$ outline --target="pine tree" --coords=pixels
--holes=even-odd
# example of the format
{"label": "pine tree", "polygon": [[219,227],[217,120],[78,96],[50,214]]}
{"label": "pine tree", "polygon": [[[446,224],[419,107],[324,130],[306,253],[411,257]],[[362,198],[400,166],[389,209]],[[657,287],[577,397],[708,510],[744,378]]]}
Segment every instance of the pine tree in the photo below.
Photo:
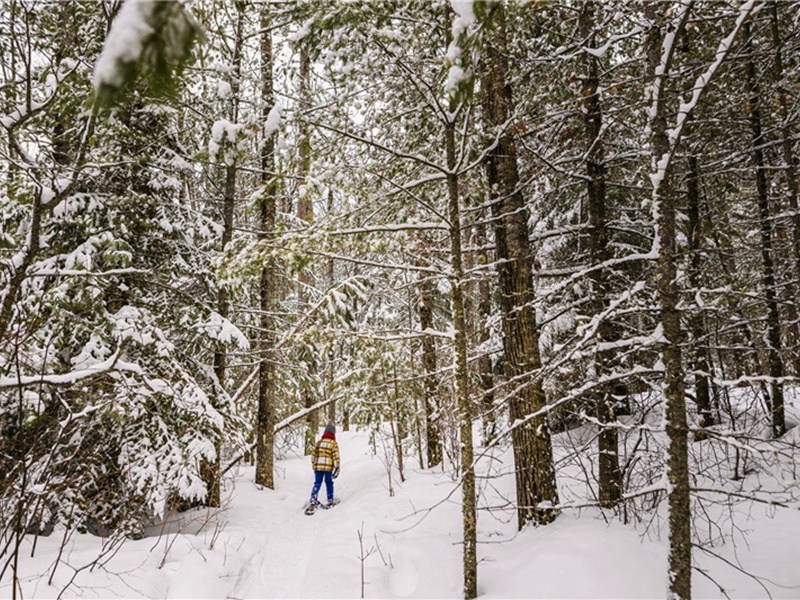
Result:
{"label": "pine tree", "polygon": [[517,486],[518,522],[520,529],[529,521],[546,524],[555,518],[555,512],[547,507],[558,503],[551,443],[546,414],[542,414],[546,399],[540,378],[535,375],[541,367],[539,348],[539,334],[533,303],[535,296],[532,278],[532,258],[524,201],[520,189],[514,138],[507,124],[514,112],[511,85],[507,78],[505,16],[502,4],[496,4],[490,18],[493,32],[486,43],[488,62],[484,82],[484,117],[489,125],[496,129],[497,140],[496,149],[488,154],[487,177],[491,198],[495,232],[495,251],[498,262],[499,292],[503,318],[503,341],[507,374],[512,390],[509,401],[511,422],[521,421],[512,430]]}

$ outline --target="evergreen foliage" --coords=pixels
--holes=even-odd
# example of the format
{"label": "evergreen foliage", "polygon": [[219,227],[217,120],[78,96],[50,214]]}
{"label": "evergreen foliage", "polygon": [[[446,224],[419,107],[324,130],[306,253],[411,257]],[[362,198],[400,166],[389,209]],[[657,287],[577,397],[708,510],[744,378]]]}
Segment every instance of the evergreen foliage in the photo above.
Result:
{"label": "evergreen foliage", "polygon": [[[782,2],[483,2],[409,1],[252,3],[235,0],[0,1],[0,537],[3,563],[13,536],[51,532],[56,524],[93,533],[135,535],[170,508],[217,503],[227,469],[261,442],[267,471],[274,455],[301,449],[319,422],[367,428],[391,478],[410,464],[444,470],[464,486],[465,597],[477,595],[475,465],[492,446],[512,447],[515,461],[517,523],[546,525],[571,506],[593,504],[621,520],[648,520],[669,503],[671,595],[690,595],[691,550],[711,542],[698,526],[711,490],[734,502],[741,480],[753,474],[771,480],[759,500],[796,502],[796,479],[772,471],[779,451],[796,457],[789,400],[800,368],[800,219],[797,177],[800,6]],[[550,432],[559,434],[560,457],[554,462]]]}

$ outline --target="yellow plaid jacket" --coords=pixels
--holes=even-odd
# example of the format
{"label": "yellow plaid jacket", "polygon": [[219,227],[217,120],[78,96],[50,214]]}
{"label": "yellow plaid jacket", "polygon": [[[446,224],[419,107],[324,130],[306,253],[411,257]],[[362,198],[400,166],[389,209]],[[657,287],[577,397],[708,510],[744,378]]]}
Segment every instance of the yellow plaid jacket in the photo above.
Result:
{"label": "yellow plaid jacket", "polygon": [[323,438],[318,441],[312,454],[312,466],[315,471],[331,471],[340,466],[340,460],[338,444],[334,439],[327,438]]}

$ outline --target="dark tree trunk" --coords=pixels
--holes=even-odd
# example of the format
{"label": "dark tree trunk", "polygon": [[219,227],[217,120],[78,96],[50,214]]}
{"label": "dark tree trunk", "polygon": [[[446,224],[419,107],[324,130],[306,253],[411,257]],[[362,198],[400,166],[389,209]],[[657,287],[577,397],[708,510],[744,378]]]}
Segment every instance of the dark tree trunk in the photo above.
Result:
{"label": "dark tree trunk", "polygon": [[[244,6],[237,2],[236,7],[237,11],[232,61],[232,73],[230,111],[230,117],[233,123],[238,122],[242,51],[244,36]],[[223,192],[221,245],[223,253],[232,239],[236,201],[237,169],[236,158],[233,163],[225,167],[225,180]],[[220,507],[220,486],[221,442],[215,442],[216,457],[213,461],[201,460],[201,474],[209,492],[205,503],[211,507]],[[219,392],[225,390],[227,370],[227,348],[219,343],[214,353],[214,369]],[[217,311],[224,320],[230,317],[230,300],[228,291],[223,282],[219,287],[217,301]],[[214,404],[219,405],[218,399]]]}
{"label": "dark tree trunk", "polygon": [[[298,161],[299,165],[298,174],[299,187],[296,215],[299,223],[311,223],[313,219],[313,208],[306,185],[311,163],[311,155],[310,134],[307,121],[301,116],[298,122],[299,152]],[[311,66],[310,57],[307,50],[303,48],[300,52],[300,83],[299,94],[301,106],[304,111],[310,106],[310,82]],[[314,448],[320,424],[318,410],[308,412],[306,419],[305,442],[305,454],[310,455]],[[307,356],[304,362],[308,370],[308,379],[306,383],[301,385],[302,402],[305,409],[313,406],[317,401],[309,387],[310,383],[314,376],[311,366],[317,362],[311,356]],[[307,289],[311,282],[308,270],[301,270],[298,275],[298,284],[297,293],[299,309],[303,312],[308,310],[308,293]]]}
{"label": "dark tree trunk", "polygon": [[[392,424],[398,463],[398,471],[400,476],[401,482],[405,482],[404,467],[404,448],[403,443],[407,436],[407,428],[405,422],[405,416],[401,413],[399,404],[400,400],[399,382],[396,365],[394,365],[393,375],[394,385],[394,392],[390,401],[390,415],[393,415]],[[396,424],[396,431],[394,428]]]}
{"label": "dark tree trunk", "polygon": [[[780,318],[776,293],[776,283],[774,270],[771,219],[768,190],[767,174],[763,150],[765,140],[762,130],[761,107],[761,92],[757,81],[755,64],[751,56],[746,65],[746,76],[749,99],[750,122],[753,146],[752,159],[755,172],[758,212],[759,216],[762,266],[762,281],[767,307],[767,355],[770,377],[771,407],[773,436],[778,437],[786,432],[782,381],[783,373],[783,363],[781,355],[781,337]],[[749,27],[746,23],[744,31],[747,48],[751,50]]]}
{"label": "dark tree trunk", "polygon": [[[691,317],[690,327],[692,335],[691,360],[695,386],[695,400],[699,417],[699,425],[702,429],[715,423],[712,409],[709,384],[709,365],[706,341],[707,334],[702,313],[698,312]],[[687,179],[687,194],[688,240],[690,255],[689,282],[692,289],[698,289],[702,282],[702,231],[700,213],[700,196],[698,159],[694,154],[688,158],[689,168]],[[698,433],[694,439],[699,440],[706,438],[704,434]]]}
{"label": "dark tree trunk", "polygon": [[[509,401],[511,423],[518,423],[511,432],[514,452],[519,529],[532,520],[543,525],[554,520],[556,512],[549,507],[558,503],[550,434],[546,415],[526,418],[545,407],[546,399],[540,380],[535,374],[541,367],[538,326],[533,305],[535,298],[532,275],[533,260],[529,240],[525,203],[520,189],[515,142],[509,130],[502,133],[494,152],[490,153],[486,165],[495,229],[495,251],[498,264],[500,306],[502,313],[506,376],[513,381],[509,387],[512,391]],[[488,61],[484,78],[484,117],[491,128],[503,126],[513,114],[512,91],[506,78],[507,70],[504,5],[497,3],[493,17],[493,32],[487,40],[486,52]]]}
{"label": "dark tree trunk", "polygon": [[[336,344],[333,344],[328,351],[327,362],[327,387],[329,398],[336,393],[333,387],[334,379],[334,363],[336,356]],[[332,289],[335,281],[335,263],[333,258],[329,258],[327,266],[327,284],[329,289]],[[327,420],[333,423],[336,423],[337,401],[332,399],[327,409]],[[332,190],[328,189],[327,208],[328,215],[332,215],[334,206]]]}
{"label": "dark tree trunk", "polygon": [[[483,349],[478,359],[477,367],[482,395],[483,433],[485,445],[489,443],[496,437],[496,417],[494,403],[495,398],[493,393],[494,379],[491,356]],[[478,303],[477,310],[478,332],[478,346],[484,349],[490,338],[489,321],[491,314],[491,296],[490,281],[487,273],[481,273],[478,283]],[[487,243],[486,225],[480,221],[476,226],[475,242],[478,248],[477,257],[478,265],[484,266],[489,264],[489,252],[485,247]],[[482,210],[480,218],[482,219],[486,216]]]}
{"label": "dark tree trunk", "polygon": [[[672,598],[691,599],[691,524],[688,449],[688,429],[681,348],[683,333],[678,308],[679,292],[677,283],[676,217],[675,200],[673,194],[670,156],[675,149],[671,148],[668,136],[664,92],[670,69],[671,53],[662,58],[662,15],[657,13],[661,5],[655,1],[646,5],[646,16],[651,25],[646,37],[646,83],[655,86],[657,67],[663,68],[659,87],[660,99],[655,106],[656,110],[651,121],[652,139],[653,202],[656,215],[656,232],[659,250],[656,268],[657,289],[660,308],[660,319],[665,339],[662,349],[662,361],[664,365],[664,389],[666,430],[668,439],[667,462],[670,549],[669,554],[669,593]],[[679,39],[686,22],[683,18],[674,34],[675,40]]]}
{"label": "dark tree trunk", "polygon": [[[607,298],[609,285],[606,267],[598,267],[610,258],[608,244],[604,150],[602,135],[602,112],[598,93],[599,79],[598,59],[588,52],[583,55],[584,78],[582,87],[583,97],[584,130],[587,144],[585,158],[589,221],[589,242],[591,262],[595,269],[591,272],[592,288],[591,310],[594,315],[602,314],[608,306]],[[598,481],[600,506],[613,507],[620,501],[622,489],[622,475],[619,464],[618,433],[614,425],[616,421],[613,396],[608,385],[599,385],[595,393],[596,417],[601,425],[598,437]],[[594,45],[595,24],[594,20],[595,2],[587,0],[583,5],[579,20],[580,34],[584,44]],[[609,358],[606,351],[598,351],[595,356],[595,376],[599,381],[607,374]],[[597,344],[603,344],[611,340],[613,333],[613,324],[605,319],[597,326],[596,337]]]}
{"label": "dark tree trunk", "polygon": [[792,130],[789,122],[792,111],[788,103],[792,97],[785,86],[781,39],[778,0],[773,0],[770,6],[771,12],[771,29],[773,48],[773,73],[777,86],[776,90],[782,121],[780,125],[781,147],[786,185],[788,207],[791,212],[791,256],[794,280],[787,288],[789,297],[787,305],[792,323],[789,329],[793,346],[793,363],[795,376],[800,376],[800,320],[798,320],[798,311],[800,283],[800,213],[798,203],[797,161],[794,150]]}
{"label": "dark tree trunk", "polygon": [[[477,530],[476,489],[472,427],[474,418],[470,396],[468,357],[468,336],[464,297],[465,282],[463,260],[461,214],[455,138],[457,111],[454,101],[451,97],[444,132],[445,154],[447,168],[446,177],[448,203],[447,208],[450,249],[451,289],[451,303],[454,334],[454,387],[459,429],[462,496],[463,572],[463,597],[467,600],[477,598]],[[446,44],[451,43],[451,30],[446,30]],[[451,13],[448,9],[446,14],[450,17]]]}
{"label": "dark tree trunk", "polygon": [[[463,590],[465,599],[469,600],[477,597],[477,565],[476,550],[477,522],[475,476],[473,464],[474,455],[472,436],[472,413],[469,392],[469,384],[467,354],[467,335],[463,291],[464,281],[458,184],[456,173],[455,132],[455,124],[451,122],[446,125],[445,140],[448,171],[447,177],[449,229],[451,250],[450,255],[453,278],[451,282],[453,321],[455,332],[455,390],[459,415],[462,477],[463,550],[464,580]],[[451,105],[451,113],[455,109]]]}
{"label": "dark tree trunk", "polygon": [[[436,374],[437,365],[435,336],[425,334],[422,339],[422,364],[424,375],[423,390],[425,414],[427,458],[428,468],[432,468],[440,464],[442,460],[442,453],[439,422],[438,384]],[[433,328],[433,312],[434,308],[433,297],[434,286],[428,275],[423,274],[420,281],[420,299],[419,304],[420,324],[423,331]]]}
{"label": "dark tree trunk", "polygon": [[[260,337],[258,347],[260,355],[258,382],[258,411],[256,427],[256,461],[255,482],[268,488],[274,488],[274,429],[276,421],[276,392],[274,350],[275,338],[273,317],[277,295],[272,259],[267,259],[267,263],[262,266],[260,276]],[[274,175],[275,166],[274,153],[274,134],[267,132],[261,149],[261,182],[265,186],[259,204],[261,239],[268,240],[274,233],[276,217],[276,193]],[[261,44],[261,89],[262,117],[265,122],[274,104],[273,85],[273,54],[270,24],[269,5],[264,3],[260,10]]]}

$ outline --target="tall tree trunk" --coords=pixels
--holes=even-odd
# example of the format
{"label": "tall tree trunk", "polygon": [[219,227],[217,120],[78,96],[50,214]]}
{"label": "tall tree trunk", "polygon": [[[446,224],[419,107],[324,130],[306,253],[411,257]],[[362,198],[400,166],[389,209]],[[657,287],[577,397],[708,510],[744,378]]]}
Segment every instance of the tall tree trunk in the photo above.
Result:
{"label": "tall tree trunk", "polygon": [[[491,315],[491,296],[490,281],[488,273],[481,273],[478,282],[478,301],[477,312],[478,346],[482,349],[478,361],[477,369],[480,380],[484,444],[488,444],[496,437],[496,415],[494,403],[495,398],[493,393],[494,381],[491,356],[486,349],[490,338],[489,320]],[[486,247],[487,241],[486,224],[482,221],[486,216],[485,212],[481,211],[478,222],[475,226],[475,242],[478,249],[476,258],[478,265],[485,266],[489,264],[489,253]]]}
{"label": "tall tree trunk", "polygon": [[[299,150],[299,161],[298,178],[299,184],[296,217],[300,223],[311,223],[313,219],[313,208],[307,187],[311,161],[310,142],[310,133],[305,117],[300,117],[298,124]],[[310,105],[310,82],[311,66],[310,57],[306,49],[302,48],[300,52],[299,94],[301,110],[307,110]],[[306,419],[305,442],[305,454],[310,455],[314,448],[319,427],[319,412],[315,410],[308,413]],[[310,283],[310,278],[307,270],[301,270],[298,275],[298,303],[301,313],[308,310],[308,287]],[[308,384],[300,385],[304,408],[309,408],[317,402]],[[308,369],[308,381],[314,380],[311,365],[316,362],[309,355],[305,362]]]}
{"label": "tall tree trunk", "polygon": [[655,111],[651,114],[651,149],[652,153],[653,209],[655,213],[658,254],[656,274],[661,323],[665,340],[661,350],[664,369],[663,389],[665,400],[666,433],[668,438],[667,459],[668,496],[669,554],[668,592],[671,598],[691,599],[691,522],[688,453],[688,426],[685,401],[684,376],[681,353],[683,335],[678,308],[677,261],[675,219],[676,214],[671,172],[671,149],[668,135],[664,91],[669,73],[673,48],[687,21],[681,18],[677,31],[671,32],[675,40],[666,49],[666,55],[662,57],[662,15],[658,13],[659,3],[655,0],[645,6],[645,15],[650,24],[646,37],[646,81],[651,87]]}
{"label": "tall tree trunk", "polygon": [[[690,326],[692,335],[691,358],[695,384],[695,400],[699,417],[699,427],[704,428],[714,425],[714,419],[711,402],[708,373],[709,369],[708,352],[705,340],[707,334],[702,313],[699,312],[691,316]],[[693,154],[688,157],[689,169],[687,180],[687,193],[688,241],[690,253],[690,261],[688,277],[691,289],[698,289],[702,282],[701,266],[702,240],[702,231],[700,213],[699,169],[697,156]],[[705,438],[705,434],[699,433],[694,438],[700,440]]]}
{"label": "tall tree trunk", "polygon": [[[477,525],[475,475],[473,466],[472,413],[469,392],[469,383],[467,353],[467,334],[464,304],[464,282],[458,178],[456,172],[455,125],[452,121],[447,123],[445,133],[445,146],[448,171],[447,176],[450,256],[453,278],[451,282],[452,297],[453,324],[455,331],[455,390],[458,406],[460,432],[462,479],[463,554],[464,577],[463,588],[464,598],[468,600],[477,597],[477,576],[476,537]],[[450,114],[455,113],[455,107],[451,104]]]}
{"label": "tall tree trunk", "polygon": [[[598,92],[599,80],[598,58],[586,51],[582,59],[584,71],[583,89],[584,129],[587,145],[585,158],[589,220],[589,239],[591,262],[595,269],[591,272],[592,288],[591,310],[594,315],[600,315],[606,309],[609,284],[605,267],[596,267],[609,259],[606,207],[606,191],[604,153],[602,134],[602,114]],[[598,464],[599,502],[602,507],[613,507],[621,500],[622,476],[619,464],[617,430],[613,425],[616,421],[612,391],[606,384],[597,388],[595,395],[596,414],[600,427],[598,438]],[[583,5],[579,20],[580,34],[584,44],[594,45],[595,29],[595,1],[587,0]],[[613,324],[604,318],[595,331],[597,345],[610,341],[613,333]],[[599,381],[607,374],[609,358],[605,351],[598,350],[595,355],[595,375]]]}
{"label": "tall tree trunk", "polygon": [[[440,464],[442,460],[442,451],[440,438],[438,388],[436,372],[437,367],[436,348],[436,341],[434,335],[422,335],[422,365],[424,374],[423,391],[425,414],[427,460],[428,468],[432,468]],[[420,298],[419,303],[420,325],[423,332],[433,329],[433,315],[434,309],[433,296],[434,286],[428,274],[421,274],[420,283]]]}
{"label": "tall tree trunk", "polygon": [[[275,362],[273,354],[275,343],[274,316],[277,293],[272,260],[268,258],[260,271],[260,338],[258,346],[260,355],[258,381],[258,411],[256,429],[256,463],[255,482],[268,488],[274,488],[274,428],[276,421],[277,394],[275,376]],[[266,244],[275,231],[276,211],[275,159],[274,155],[275,139],[274,133],[266,131],[261,151],[261,182],[264,188],[259,202],[260,224],[260,237]],[[263,3],[260,10],[261,44],[261,94],[262,118],[265,123],[268,115],[274,104],[273,81],[273,52],[270,25],[269,3]]]}
{"label": "tall tree trunk", "polygon": [[392,399],[392,412],[394,415],[394,423],[396,423],[395,439],[395,443],[398,461],[398,470],[401,478],[401,482],[405,482],[404,467],[404,448],[403,443],[407,436],[407,428],[405,416],[400,409],[400,396],[399,381],[396,363],[393,366],[393,387],[394,387]]}
{"label": "tall tree trunk", "polygon": [[[244,37],[244,4],[238,1],[235,5],[236,11],[236,20],[232,62],[230,108],[229,115],[232,122],[237,124],[239,113],[239,100],[243,41]],[[237,169],[237,159],[233,163],[226,166],[222,211],[222,228],[221,244],[223,254],[232,240],[236,199]],[[215,442],[216,457],[213,461],[202,460],[201,470],[204,482],[208,488],[207,506],[220,507],[220,476],[221,442]],[[227,348],[219,343],[214,353],[214,369],[220,393],[225,389],[227,366]],[[230,315],[230,300],[228,291],[224,283],[220,283],[217,300],[217,311],[222,318],[228,319]]]}
{"label": "tall tree trunk", "polygon": [[[446,177],[448,203],[447,208],[450,249],[451,289],[451,303],[454,334],[454,389],[459,428],[462,493],[463,569],[463,598],[471,600],[477,597],[477,529],[476,490],[472,428],[474,418],[470,396],[468,357],[468,334],[464,298],[465,280],[464,276],[461,217],[461,207],[457,169],[456,144],[456,121],[459,112],[455,101],[451,96],[444,131],[444,138],[447,170]],[[452,40],[452,29],[446,28],[445,40],[448,46]],[[449,9],[446,14],[452,15]]]}
{"label": "tall tree trunk", "polygon": [[791,225],[792,254],[794,281],[788,286],[789,298],[788,306],[793,323],[790,329],[792,340],[794,344],[794,375],[800,377],[800,320],[798,320],[798,311],[800,283],[800,209],[798,201],[797,162],[794,151],[790,119],[792,113],[789,103],[791,96],[785,85],[780,28],[778,0],[773,0],[770,6],[771,12],[771,29],[773,48],[773,73],[777,86],[778,99],[782,121],[780,127],[783,164],[786,181],[788,207],[792,214]]}
{"label": "tall tree trunk", "polygon": [[[749,96],[750,122],[753,143],[752,158],[755,171],[757,201],[760,225],[760,232],[762,267],[762,281],[767,307],[767,354],[770,378],[772,426],[774,436],[779,437],[786,432],[785,422],[783,391],[783,363],[781,355],[781,341],[780,318],[776,293],[776,284],[773,260],[771,217],[769,201],[767,175],[763,149],[765,141],[762,130],[761,109],[761,92],[757,81],[755,64],[751,54],[746,65],[746,79]],[[745,24],[746,48],[752,52],[749,24]]]}
{"label": "tall tree trunk", "polygon": [[[329,349],[327,359],[327,374],[328,383],[327,388],[330,396],[335,395],[334,384],[334,363],[336,356],[336,343],[334,342]],[[333,258],[329,258],[327,265],[327,281],[328,289],[332,289],[335,282],[335,263]],[[327,409],[327,420],[333,423],[336,423],[337,401],[332,399]],[[330,188],[327,195],[327,212],[329,216],[333,213],[334,204],[333,203],[333,194]]]}
{"label": "tall tree trunk", "polygon": [[[489,154],[486,167],[494,220],[496,258],[498,265],[500,306],[502,311],[506,373],[514,390],[509,399],[511,423],[517,423],[512,432],[515,467],[519,529],[532,520],[540,524],[552,523],[557,513],[549,507],[558,503],[558,498],[549,429],[546,414],[520,422],[546,406],[546,399],[540,379],[534,375],[541,367],[538,326],[533,305],[535,298],[532,275],[532,261],[525,205],[520,189],[515,142],[507,128],[501,135],[495,150]],[[502,3],[497,3],[493,17],[493,32],[487,40],[486,50],[488,62],[484,79],[484,117],[492,128],[503,127],[513,113],[512,92],[507,76],[505,17]]]}

